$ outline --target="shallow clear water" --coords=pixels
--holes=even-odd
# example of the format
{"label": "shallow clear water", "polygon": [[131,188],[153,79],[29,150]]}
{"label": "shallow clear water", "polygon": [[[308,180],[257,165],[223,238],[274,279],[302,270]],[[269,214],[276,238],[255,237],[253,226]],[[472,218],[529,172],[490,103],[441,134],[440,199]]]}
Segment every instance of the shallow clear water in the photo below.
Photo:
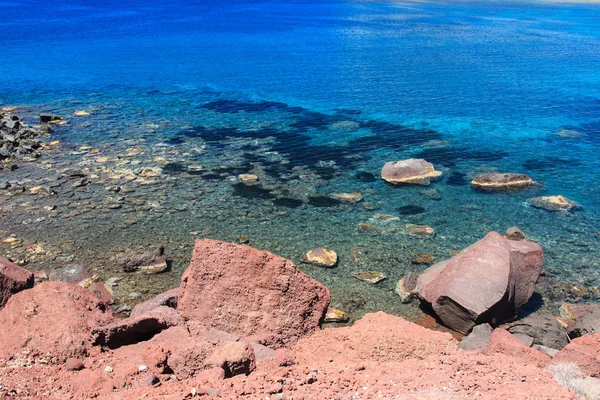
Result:
{"label": "shallow clear water", "polygon": [[[301,266],[332,289],[334,304],[357,315],[380,309],[409,316],[415,307],[400,305],[392,289],[404,274],[426,268],[410,263],[414,254],[430,253],[439,260],[481,238],[487,232],[517,225],[544,247],[546,276],[539,287],[546,305],[566,298],[557,285],[572,284],[590,288],[600,285],[600,194],[600,159],[600,5],[492,2],[410,3],[345,1],[341,2],[185,2],[155,3],[125,1],[120,3],[63,1],[0,2],[5,15],[0,24],[0,106],[22,106],[18,113],[33,120],[40,111],[69,116],[81,108],[95,111],[87,118],[70,117],[70,124],[56,128],[51,137],[63,143],[61,151],[43,156],[51,170],[28,165],[0,179],[21,180],[31,187],[74,163],[93,169],[98,176],[86,188],[58,189],[56,198],[32,200],[31,196],[4,197],[2,230],[76,256],[73,262],[86,263],[106,278],[120,273],[110,261],[111,249],[164,242],[175,261],[172,272],[157,277],[124,277],[121,294],[140,290],[145,297],[175,284],[189,257],[193,236],[205,236],[231,241],[238,235],[248,235],[253,245],[299,261],[309,248],[322,245],[338,252],[342,261],[336,269]],[[421,187],[391,187],[377,178],[384,162],[411,157],[426,158],[444,172],[444,179],[428,187],[440,190],[441,200],[428,199]],[[545,186],[517,194],[480,194],[467,185],[476,173],[496,170],[527,173]],[[585,207],[575,214],[553,213],[524,206],[525,199],[538,195],[562,194]],[[113,177],[116,171],[144,166],[162,166],[163,174],[150,186]],[[375,269],[389,275],[386,281],[374,287],[349,277],[350,272]],[[435,227],[437,236],[423,240],[406,234],[403,226],[409,222]],[[366,200],[355,205],[331,204],[331,193],[360,191]],[[240,186],[236,175],[247,172],[260,175],[260,185]],[[111,184],[135,188],[135,193],[116,195],[104,189]],[[375,213],[396,215],[401,221],[385,224],[372,220]],[[75,151],[83,144],[100,150],[99,155]],[[358,223],[373,223],[378,230],[367,231],[357,228]],[[568,139],[557,134],[566,128],[579,134]],[[124,205],[119,209],[102,207],[112,201]],[[123,159],[137,145],[144,151]],[[50,215],[42,207],[48,203],[56,207]],[[76,243],[72,249],[64,249],[65,239]],[[61,259],[47,261],[58,268]]]}

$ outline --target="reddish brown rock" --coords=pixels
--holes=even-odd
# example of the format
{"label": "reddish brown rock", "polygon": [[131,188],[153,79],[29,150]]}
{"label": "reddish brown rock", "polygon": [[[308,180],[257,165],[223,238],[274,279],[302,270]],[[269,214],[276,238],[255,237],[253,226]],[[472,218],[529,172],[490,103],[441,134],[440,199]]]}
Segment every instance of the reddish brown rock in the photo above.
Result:
{"label": "reddish brown rock", "polygon": [[50,356],[50,361],[63,362],[70,357],[84,357],[91,346],[90,333],[94,327],[105,325],[112,320],[112,313],[103,306],[88,290],[76,285],[63,282],[45,282],[31,289],[19,293],[10,298],[7,304],[0,312],[0,358],[5,358],[17,356],[25,350],[30,351],[30,357],[36,358]]}
{"label": "reddish brown rock", "polygon": [[65,363],[65,369],[68,371],[78,371],[83,369],[84,368],[84,364],[79,359],[75,358],[68,358]]}
{"label": "reddish brown rock", "polygon": [[92,338],[93,344],[115,348],[144,341],[149,339],[162,331],[174,326],[183,324],[183,321],[177,311],[169,307],[164,306],[160,306],[145,314],[139,315],[114,322],[114,323],[94,329],[92,333]]}
{"label": "reddish brown rock", "polygon": [[102,303],[108,305],[113,303],[112,293],[109,291],[103,283],[97,282],[93,282],[87,289],[91,291]]}
{"label": "reddish brown rock", "polygon": [[0,258],[0,309],[2,309],[10,297],[14,294],[26,289],[32,288],[34,284],[34,274],[3,258]]}
{"label": "reddish brown rock", "polygon": [[549,356],[539,351],[525,345],[513,335],[504,329],[495,329],[492,333],[491,337],[485,352],[490,355],[501,354],[507,355],[514,358],[522,359],[525,363],[542,367],[546,366],[551,360]]}
{"label": "reddish brown rock", "polygon": [[491,232],[478,242],[461,252],[452,259],[435,264],[420,275],[417,281],[416,291],[421,299],[431,305],[433,310],[443,323],[449,327],[465,334],[475,325],[485,323],[496,325],[516,317],[520,307],[527,302],[533,293],[537,279],[542,269],[542,250],[539,245],[528,241],[511,241],[495,232]]}
{"label": "reddish brown rock", "polygon": [[393,184],[410,184],[429,185],[432,179],[437,179],[442,176],[442,172],[435,170],[432,164],[423,159],[409,159],[398,161],[386,163],[382,169],[381,174],[382,179]]}
{"label": "reddish brown rock", "polygon": [[554,362],[571,362],[577,364],[585,374],[593,377],[600,378],[600,332],[592,335],[586,335],[573,340],[554,357]]}
{"label": "reddish brown rock", "polygon": [[256,367],[256,360],[254,352],[251,345],[247,343],[234,341],[228,341],[219,346],[204,362],[205,367],[215,367],[223,369],[225,373],[225,377],[230,377],[241,374],[250,374]]}
{"label": "reddish brown rock", "polygon": [[130,316],[133,317],[140,315],[145,314],[153,310],[158,307],[163,306],[170,307],[176,309],[180,290],[179,288],[175,288],[160,294],[151,299],[144,302],[136,305],[131,312]]}
{"label": "reddish brown rock", "polygon": [[198,336],[211,327],[231,333],[273,348],[294,343],[301,337],[316,330],[327,309],[330,299],[329,292],[325,287],[302,272],[290,261],[270,253],[254,249],[248,246],[203,239],[196,242],[190,266],[182,276],[181,290],[178,303],[178,310],[186,321],[192,334]]}

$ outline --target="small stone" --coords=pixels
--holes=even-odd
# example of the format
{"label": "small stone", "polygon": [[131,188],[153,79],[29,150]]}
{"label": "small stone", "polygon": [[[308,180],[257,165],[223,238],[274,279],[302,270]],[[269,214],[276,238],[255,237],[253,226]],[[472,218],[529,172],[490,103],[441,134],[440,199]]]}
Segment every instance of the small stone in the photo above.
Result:
{"label": "small stone", "polygon": [[148,367],[145,365],[141,365],[138,367],[138,371],[140,372],[144,372],[148,370]]}
{"label": "small stone", "polygon": [[514,226],[509,228],[508,228],[504,234],[504,238],[505,237],[510,240],[517,241],[525,240],[526,236],[518,227]]}
{"label": "small stone", "polygon": [[257,175],[251,174],[241,174],[237,177],[244,183],[253,183],[259,181],[259,179]]}
{"label": "small stone", "polygon": [[376,284],[386,279],[386,275],[381,272],[373,271],[367,271],[363,272],[359,272],[353,273],[350,275],[362,281],[364,281],[372,284]]}
{"label": "small stone", "polygon": [[143,167],[136,171],[136,175],[146,178],[151,177],[157,177],[162,175],[162,168],[158,167]]}
{"label": "small stone", "polygon": [[113,372],[113,367],[109,366],[106,366],[104,370],[105,373],[110,374]]}
{"label": "small stone", "polygon": [[409,159],[405,160],[386,163],[381,171],[381,178],[386,181],[393,184],[410,184],[429,185],[432,179],[436,179],[442,176],[442,172],[435,170],[433,165],[425,160],[421,159]]}
{"label": "small stone", "polygon": [[374,225],[370,223],[358,223],[357,225],[357,229],[358,231],[369,232],[376,232],[378,233],[382,231],[377,227]]}
{"label": "small stone", "polygon": [[303,260],[304,263],[325,267],[334,267],[337,263],[338,260],[337,255],[334,251],[323,248],[316,248],[309,251],[305,256]]}
{"label": "small stone", "polygon": [[408,274],[402,278],[398,283],[395,290],[396,294],[399,296],[402,303],[408,303],[412,301],[416,296],[415,290],[418,277],[418,274]]}
{"label": "small stone", "polygon": [[237,237],[236,238],[234,242],[237,244],[249,244],[250,242],[249,237],[245,235],[241,235]]}
{"label": "small stone", "polygon": [[417,254],[412,257],[411,262],[411,263],[416,264],[422,264],[429,265],[434,263],[435,259],[435,257],[430,254]]}
{"label": "small stone", "polygon": [[351,204],[357,203],[363,200],[363,197],[361,193],[357,192],[353,192],[351,193],[335,193],[331,195],[331,197],[338,200],[342,202],[342,203]]}
{"label": "small stone", "polygon": [[406,227],[407,232],[412,235],[419,236],[430,237],[435,235],[435,230],[429,226],[423,225],[407,224]]}
{"label": "small stone", "polygon": [[329,307],[326,313],[324,320],[325,323],[336,323],[347,322],[349,319],[348,315],[345,312],[335,308],[331,307]]}
{"label": "small stone", "polygon": [[75,358],[68,358],[65,363],[65,367],[67,371],[78,371],[83,369],[84,368],[84,364],[79,360]]}

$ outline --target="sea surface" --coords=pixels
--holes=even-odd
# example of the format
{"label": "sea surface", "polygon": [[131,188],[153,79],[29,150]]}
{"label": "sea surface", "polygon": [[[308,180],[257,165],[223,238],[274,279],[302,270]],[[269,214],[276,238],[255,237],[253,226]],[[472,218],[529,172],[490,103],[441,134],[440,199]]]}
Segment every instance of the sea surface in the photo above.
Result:
{"label": "sea surface", "polygon": [[[430,254],[440,261],[489,233],[516,225],[544,247],[545,265],[537,302],[549,308],[563,301],[599,301],[600,265],[600,5],[494,1],[404,2],[368,1],[119,1],[0,1],[0,107],[17,106],[14,112],[33,125],[41,111],[65,116],[69,123],[54,128],[47,141],[58,140],[61,146],[13,172],[0,172],[0,180],[19,181],[26,188],[60,179],[60,172],[71,166],[87,168],[91,183],[84,187],[56,186],[56,196],[0,196],[1,217],[0,232],[52,250],[58,257],[31,261],[31,269],[58,269],[71,264],[85,265],[105,279],[119,277],[118,304],[129,305],[177,284],[197,236],[232,241],[244,234],[253,246],[288,257],[332,290],[333,304],[356,317],[375,309],[415,317],[416,305],[401,305],[393,289],[403,274],[421,271],[428,266],[412,263],[415,255]],[[113,253],[152,244],[165,244],[173,265],[169,273],[149,277],[122,273],[111,259]],[[428,186],[389,186],[378,177],[385,161],[424,157],[444,173],[443,179]],[[481,194],[468,186],[475,174],[493,171],[527,173],[541,185],[520,193]],[[582,211],[554,213],[526,206],[525,200],[534,196],[561,194],[582,205]],[[316,246],[337,251],[340,265],[330,269],[301,264],[303,253]],[[389,278],[376,286],[354,279],[351,272],[382,271]],[[437,231],[433,238],[414,237],[406,232],[406,224],[427,224]],[[341,204],[331,198],[332,193],[360,192],[365,199],[355,204]],[[239,182],[238,174],[257,174],[260,182],[248,185]],[[89,110],[90,116],[74,117],[75,110]],[[140,168],[156,168],[149,173],[140,174]],[[4,256],[19,249],[3,248]]]}

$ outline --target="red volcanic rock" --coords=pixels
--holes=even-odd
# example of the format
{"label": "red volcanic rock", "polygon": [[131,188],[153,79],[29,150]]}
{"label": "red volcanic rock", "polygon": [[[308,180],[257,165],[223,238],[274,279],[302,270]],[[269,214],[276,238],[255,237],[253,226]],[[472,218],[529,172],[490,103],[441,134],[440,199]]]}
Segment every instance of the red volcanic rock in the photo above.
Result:
{"label": "red volcanic rock", "polygon": [[418,278],[416,290],[420,298],[431,305],[435,313],[445,325],[462,333],[468,333],[473,326],[486,322],[495,325],[514,318],[517,314],[520,307],[528,301],[532,294],[543,264],[541,246],[527,240],[511,241],[495,232],[491,232],[478,242],[464,250],[453,258],[434,265],[422,273]]}
{"label": "red volcanic rock", "polygon": [[109,291],[103,283],[97,282],[93,282],[88,288],[102,303],[107,305],[113,303],[112,293]]}
{"label": "red volcanic rock", "polygon": [[158,295],[153,298],[146,301],[142,303],[136,305],[131,312],[130,316],[132,317],[140,315],[145,314],[160,306],[165,306],[177,309],[177,305],[180,289],[178,288],[174,288]]}
{"label": "red volcanic rock", "polygon": [[80,286],[64,282],[45,282],[31,289],[19,293],[11,297],[6,305],[0,312],[0,358],[8,358],[17,356],[26,349],[30,352],[29,356],[34,358],[45,357],[49,355],[50,361],[63,362],[70,357],[81,357],[87,355],[87,350],[91,347],[90,332],[94,327],[108,324],[112,319],[112,312],[104,310],[104,307],[92,293]]}
{"label": "red volcanic rock", "polygon": [[241,374],[250,374],[256,367],[256,360],[254,352],[251,345],[247,343],[232,341],[227,341],[220,346],[204,361],[204,365],[224,369],[226,378]]}
{"label": "red volcanic rock", "polygon": [[78,371],[84,368],[84,365],[79,359],[75,358],[68,358],[65,363],[65,367],[67,371]]}
{"label": "red volcanic rock", "polygon": [[592,335],[585,335],[573,340],[554,357],[554,362],[571,362],[577,364],[584,373],[593,377],[600,378],[600,332]]}
{"label": "red volcanic rock", "polygon": [[93,344],[115,348],[147,340],[158,333],[171,327],[183,324],[183,322],[176,310],[165,306],[159,306],[148,313],[132,317],[117,321],[111,324],[94,329],[92,333],[92,338]]}
{"label": "red volcanic rock", "polygon": [[535,365],[542,367],[546,366],[551,360],[549,356],[539,351],[525,345],[509,332],[503,329],[495,329],[492,333],[491,337],[485,352],[490,355],[498,354],[498,353],[521,359],[528,364]]}
{"label": "red volcanic rock", "polygon": [[300,338],[317,330],[330,301],[329,290],[298,269],[291,261],[267,252],[254,249],[248,246],[203,239],[196,242],[190,266],[182,276],[181,290],[178,302],[178,310],[186,321],[191,333],[196,336],[200,336],[210,327],[244,337],[249,340],[275,348],[294,343]]}
{"label": "red volcanic rock", "polygon": [[328,364],[332,360],[337,363],[388,362],[399,362],[410,358],[423,359],[432,355],[447,354],[455,352],[457,348],[457,343],[450,334],[432,331],[398,317],[379,312],[366,315],[350,327],[335,328],[322,330],[307,338],[299,341],[293,348],[296,355],[296,362],[307,364]]}
{"label": "red volcanic rock", "polygon": [[2,309],[12,295],[25,289],[32,288],[34,284],[34,274],[3,258],[0,258],[0,309]]}

